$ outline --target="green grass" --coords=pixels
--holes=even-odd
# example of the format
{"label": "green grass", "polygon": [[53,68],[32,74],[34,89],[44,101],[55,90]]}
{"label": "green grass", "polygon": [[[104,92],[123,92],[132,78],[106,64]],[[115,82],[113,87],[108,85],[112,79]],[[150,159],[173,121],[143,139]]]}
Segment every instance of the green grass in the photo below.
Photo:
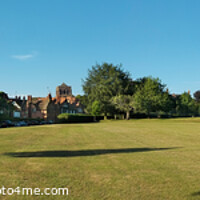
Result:
{"label": "green grass", "polygon": [[69,187],[69,197],[57,196],[51,196],[47,197],[37,196],[0,196],[0,199],[59,199],[82,200],[133,200],[137,199],[146,200],[152,199],[153,200],[200,199],[200,118],[191,119],[149,120],[111,121],[89,124],[75,124],[55,125],[15,128],[0,129],[0,186],[10,187],[14,188],[18,186],[36,188]]}

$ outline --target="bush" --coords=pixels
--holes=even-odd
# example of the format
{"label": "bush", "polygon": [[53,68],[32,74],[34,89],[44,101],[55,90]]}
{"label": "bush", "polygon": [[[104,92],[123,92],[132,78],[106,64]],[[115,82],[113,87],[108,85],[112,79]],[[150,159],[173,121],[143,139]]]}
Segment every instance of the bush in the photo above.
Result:
{"label": "bush", "polygon": [[81,114],[73,114],[63,113],[57,116],[58,120],[58,122],[63,123],[75,123],[88,122],[92,122],[94,121],[94,117],[89,115]]}

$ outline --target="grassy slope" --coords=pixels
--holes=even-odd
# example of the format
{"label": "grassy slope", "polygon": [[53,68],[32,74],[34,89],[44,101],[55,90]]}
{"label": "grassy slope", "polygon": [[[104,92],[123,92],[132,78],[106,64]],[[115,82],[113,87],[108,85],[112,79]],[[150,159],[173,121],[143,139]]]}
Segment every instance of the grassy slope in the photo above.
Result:
{"label": "grassy slope", "polygon": [[[66,198],[59,196],[49,196],[49,199],[100,200],[106,199],[110,200],[153,199],[151,200],[164,199],[180,200],[187,199],[200,199],[200,119],[176,119],[174,120],[139,120],[123,121],[105,122],[93,124],[81,124],[55,125],[4,129],[0,129],[0,184],[9,187],[37,187],[41,188],[50,187],[69,187],[69,196]],[[15,157],[4,154],[10,152],[33,152],[30,154],[16,154],[15,156],[24,155],[28,157]],[[32,197],[12,196],[14,197],[4,197],[4,199],[29,199],[36,198]],[[126,152],[127,148],[131,148],[130,152]],[[44,199],[44,197],[38,197],[35,199]],[[172,148],[162,150],[158,148]],[[33,153],[38,151],[44,151],[40,153]],[[82,150],[91,150],[89,151],[80,151]],[[58,152],[49,152],[51,151],[60,151]]]}

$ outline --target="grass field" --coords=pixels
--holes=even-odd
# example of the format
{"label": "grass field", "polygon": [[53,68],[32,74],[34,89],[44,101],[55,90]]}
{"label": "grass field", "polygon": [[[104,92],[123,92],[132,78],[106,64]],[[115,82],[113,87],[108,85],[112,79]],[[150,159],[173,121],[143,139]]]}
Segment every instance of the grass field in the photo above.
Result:
{"label": "grass field", "polygon": [[89,124],[75,124],[55,125],[15,128],[0,129],[0,186],[10,187],[14,188],[18,186],[23,187],[41,188],[66,187],[70,188],[68,197],[60,196],[50,196],[46,197],[38,196],[0,196],[0,199],[59,199],[82,200],[135,200],[139,199],[144,200],[151,199],[153,200],[200,199],[200,118],[193,119],[143,120],[117,121],[111,121]]}

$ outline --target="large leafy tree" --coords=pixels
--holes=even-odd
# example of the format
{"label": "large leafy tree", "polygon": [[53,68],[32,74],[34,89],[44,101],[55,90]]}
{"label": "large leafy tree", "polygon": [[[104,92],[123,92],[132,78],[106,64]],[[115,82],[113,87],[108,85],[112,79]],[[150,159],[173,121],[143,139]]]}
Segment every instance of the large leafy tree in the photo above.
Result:
{"label": "large leafy tree", "polygon": [[126,113],[126,119],[128,120],[130,117],[130,111],[133,110],[134,105],[134,101],[132,96],[128,95],[118,95],[120,96],[116,96],[111,99],[112,103],[116,108],[116,109],[120,109],[119,110]]}
{"label": "large leafy tree", "polygon": [[151,112],[156,112],[161,111],[165,109],[167,109],[166,106],[169,100],[169,96],[166,89],[165,90],[165,85],[161,83],[161,82],[158,78],[146,77],[139,80],[141,80],[140,84],[138,84],[138,88],[134,96],[134,99],[136,111],[143,112],[147,114],[149,116]]}
{"label": "large leafy tree", "polygon": [[101,107],[101,113],[105,115],[106,117],[108,113],[113,113],[114,109],[114,107],[110,100],[111,100],[112,97],[122,94],[127,94],[132,93],[132,81],[128,72],[123,71],[122,67],[117,65],[118,66],[116,66],[112,64],[104,63],[101,65],[97,64],[94,66],[88,72],[88,76],[83,82],[83,89],[88,99],[88,110],[92,107],[92,103],[96,100],[100,103]]}
{"label": "large leafy tree", "polygon": [[181,94],[177,100],[177,114],[186,116],[191,115],[197,114],[198,113],[198,109],[197,105],[196,105],[194,100],[189,93],[185,92],[182,94]]}
{"label": "large leafy tree", "polygon": [[195,100],[199,103],[200,103],[200,90],[199,90],[195,92],[194,95]]}

